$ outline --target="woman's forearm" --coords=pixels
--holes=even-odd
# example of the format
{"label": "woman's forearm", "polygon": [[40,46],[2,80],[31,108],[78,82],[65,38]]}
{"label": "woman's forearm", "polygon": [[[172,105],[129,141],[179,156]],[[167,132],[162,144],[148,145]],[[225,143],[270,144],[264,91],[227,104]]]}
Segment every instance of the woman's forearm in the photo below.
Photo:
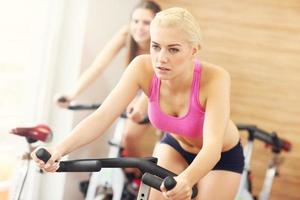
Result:
{"label": "woman's forearm", "polygon": [[200,151],[194,160],[189,166],[189,167],[184,170],[180,175],[186,179],[193,185],[199,182],[199,180],[207,174],[216,164],[219,160],[221,155],[221,152],[215,149],[211,148],[207,149],[204,149]]}
{"label": "woman's forearm", "polygon": [[82,74],[77,83],[73,89],[70,95],[73,99],[75,98],[83,92],[91,83],[95,81],[97,77],[101,75],[106,68],[117,54],[125,45],[127,34],[124,30],[122,30],[118,33],[117,33],[113,39],[107,43],[100,53],[93,62],[91,66]]}
{"label": "woman's forearm", "polygon": [[102,61],[97,61],[99,60],[97,59],[102,60],[101,58],[103,56],[99,55],[100,57],[96,59],[92,65],[81,75],[71,93],[70,96],[74,99],[78,96],[92,84],[96,79],[105,69],[105,68],[109,63],[110,62],[105,63]]}
{"label": "woman's forearm", "polygon": [[132,62],[123,74],[121,79],[115,87],[106,98],[98,109],[89,116],[82,121],[76,126],[68,137],[61,143],[56,146],[61,156],[65,155],[73,151],[86,144],[91,142],[96,139],[103,134],[120,115],[126,108],[135,96],[140,86],[139,80],[136,78],[141,76],[135,69],[140,66],[140,62]]}
{"label": "woman's forearm", "polygon": [[67,137],[67,138],[63,140],[60,144],[57,145],[57,148],[61,155],[63,156],[95,140],[101,136],[109,127],[112,123],[114,118],[102,117],[106,115],[104,113],[100,114],[95,112],[80,122]]}

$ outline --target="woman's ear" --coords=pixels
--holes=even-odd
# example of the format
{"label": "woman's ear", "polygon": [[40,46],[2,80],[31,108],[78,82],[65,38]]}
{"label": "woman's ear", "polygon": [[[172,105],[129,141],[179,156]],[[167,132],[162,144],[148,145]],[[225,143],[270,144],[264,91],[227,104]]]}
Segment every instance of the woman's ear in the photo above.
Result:
{"label": "woman's ear", "polygon": [[200,50],[200,46],[196,46],[192,47],[192,56],[196,56],[197,55],[199,50]]}

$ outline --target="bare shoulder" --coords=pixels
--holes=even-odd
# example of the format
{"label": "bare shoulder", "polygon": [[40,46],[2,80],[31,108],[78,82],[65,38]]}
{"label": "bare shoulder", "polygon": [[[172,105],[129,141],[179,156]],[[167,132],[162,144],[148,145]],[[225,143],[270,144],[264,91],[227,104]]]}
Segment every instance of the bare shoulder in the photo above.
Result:
{"label": "bare shoulder", "polygon": [[148,94],[148,89],[154,72],[153,69],[151,60],[150,55],[146,54],[142,55],[140,55],[134,58],[128,67],[133,71],[135,77],[136,77],[141,89],[147,94]]}
{"label": "bare shoulder", "polygon": [[223,68],[217,65],[207,62],[202,62],[202,77],[204,82],[207,83],[218,81],[230,81],[230,74]]}
{"label": "bare shoulder", "polygon": [[131,62],[129,65],[130,67],[137,68],[134,70],[141,71],[144,73],[147,72],[151,72],[151,71],[153,72],[151,61],[150,55],[146,54],[144,54],[142,55],[136,56]]}
{"label": "bare shoulder", "polygon": [[122,44],[122,46],[125,46],[127,41],[128,36],[130,33],[129,29],[129,25],[125,25],[121,27],[116,33],[112,39],[112,42],[115,42],[119,44]]}
{"label": "bare shoulder", "polygon": [[129,25],[127,24],[125,25],[124,25],[119,29],[118,33],[122,35],[127,36],[129,34],[130,30]]}
{"label": "bare shoulder", "polygon": [[200,83],[201,87],[201,91],[199,94],[199,98],[202,105],[205,105],[207,100],[208,96],[215,95],[216,93],[220,94],[220,91],[227,93],[227,91],[230,91],[230,76],[228,72],[226,70],[219,66],[206,62],[201,62],[202,66],[201,78]]}

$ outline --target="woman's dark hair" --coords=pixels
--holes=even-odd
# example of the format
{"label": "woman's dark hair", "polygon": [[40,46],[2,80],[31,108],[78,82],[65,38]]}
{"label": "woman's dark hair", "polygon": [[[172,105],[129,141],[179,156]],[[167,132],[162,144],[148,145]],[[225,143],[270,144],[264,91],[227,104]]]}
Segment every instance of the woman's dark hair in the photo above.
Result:
{"label": "woman's dark hair", "polygon": [[[134,40],[131,34],[129,34],[128,48],[128,52],[126,62],[126,66],[130,63],[133,58],[137,56],[138,46],[137,42]],[[141,0],[140,3],[135,6],[134,10],[138,9],[139,8],[147,9],[152,11],[154,15],[159,12],[161,11],[161,9],[159,5],[153,1],[147,0]]]}

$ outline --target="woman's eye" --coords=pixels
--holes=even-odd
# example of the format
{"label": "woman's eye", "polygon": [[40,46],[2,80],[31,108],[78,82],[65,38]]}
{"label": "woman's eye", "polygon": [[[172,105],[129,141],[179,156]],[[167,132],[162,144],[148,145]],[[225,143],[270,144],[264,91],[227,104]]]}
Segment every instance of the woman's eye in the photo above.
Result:
{"label": "woman's eye", "polygon": [[170,48],[169,51],[171,53],[177,53],[179,50],[180,49],[174,48]]}
{"label": "woman's eye", "polygon": [[151,22],[149,21],[143,21],[143,24],[146,25],[150,25]]}
{"label": "woman's eye", "polygon": [[152,49],[157,50],[161,49],[158,47],[160,46],[155,45],[152,45]]}

